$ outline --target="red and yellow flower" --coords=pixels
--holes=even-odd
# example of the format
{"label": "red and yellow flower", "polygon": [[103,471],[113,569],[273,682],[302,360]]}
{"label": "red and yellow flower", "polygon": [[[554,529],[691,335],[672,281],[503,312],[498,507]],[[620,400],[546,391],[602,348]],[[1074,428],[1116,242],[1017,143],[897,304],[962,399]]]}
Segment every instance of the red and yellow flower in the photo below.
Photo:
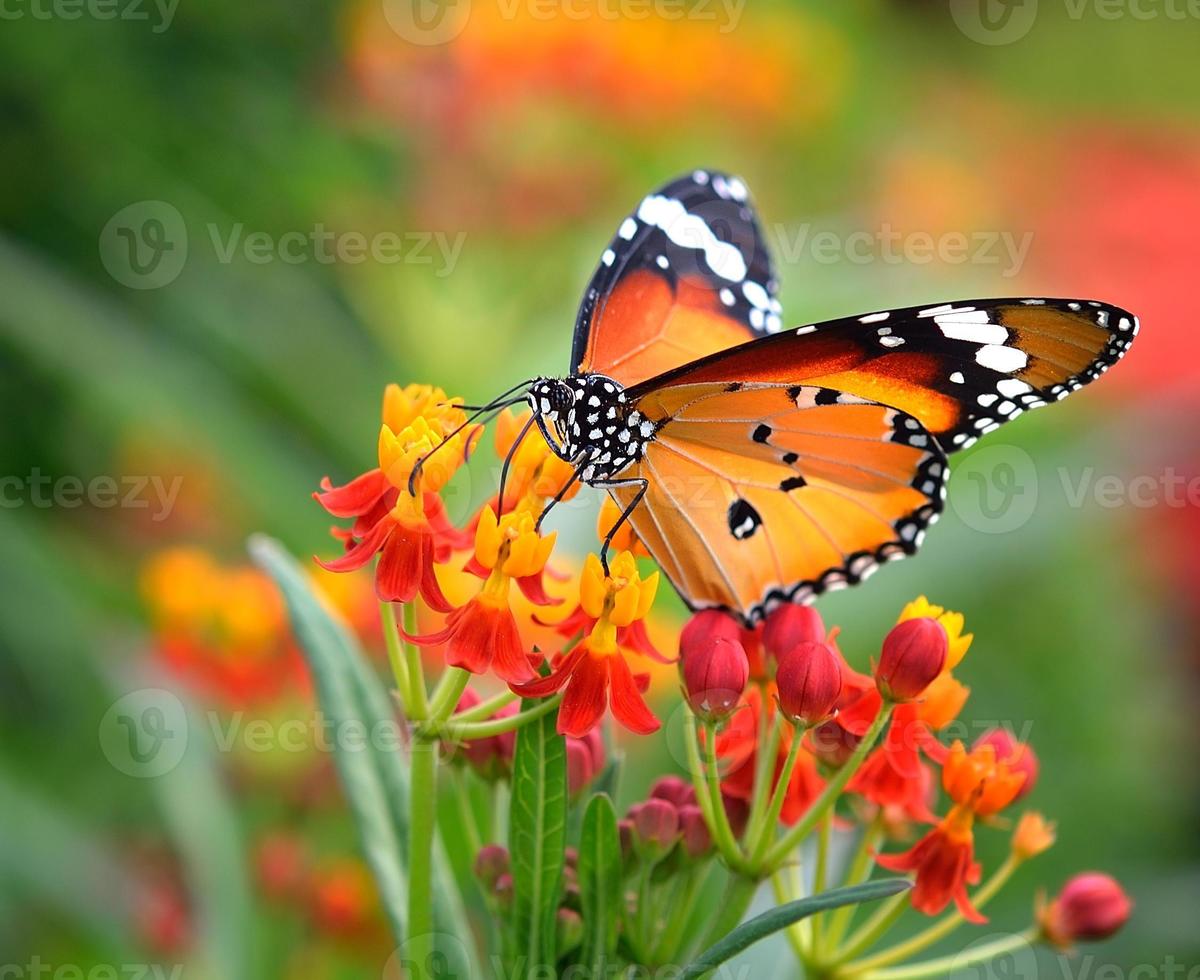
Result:
{"label": "red and yellow flower", "polygon": [[334,531],[346,543],[347,551],[337,559],[320,562],[329,571],[342,572],[362,567],[379,553],[375,576],[376,593],[381,601],[411,602],[418,594],[433,609],[447,613],[452,607],[443,594],[434,573],[435,561],[448,559],[450,525],[437,494],[460,467],[479,428],[465,427],[466,416],[456,400],[447,398],[443,390],[423,385],[389,386],[385,391],[377,453],[379,466],[336,488],[326,478],[315,497],[334,517],[354,519],[350,528]]}
{"label": "red and yellow flower", "polygon": [[576,646],[559,656],[549,676],[512,688],[524,697],[544,697],[563,690],[557,729],[563,734],[582,738],[598,724],[607,707],[624,727],[637,734],[650,734],[661,726],[641,697],[649,675],[634,675],[625,657],[636,652],[620,643],[622,631],[645,619],[650,610],[660,580],[658,571],[643,579],[631,553],[622,551],[612,563],[610,574],[606,574],[598,557],[589,554],[580,581],[580,611],[595,622]]}
{"label": "red and yellow flower", "polygon": [[539,580],[554,545],[556,534],[542,536],[535,529],[533,516],[527,511],[519,510],[499,518],[489,506],[480,513],[471,568],[486,579],[480,592],[463,606],[450,612],[443,630],[421,636],[408,636],[411,641],[423,646],[444,645],[446,663],[479,674],[492,670],[503,680],[511,684],[520,684],[536,678],[530,656],[526,651],[517,621],[510,606],[510,590],[513,580],[527,583]]}
{"label": "red and yellow flower", "polygon": [[911,894],[913,907],[929,915],[938,915],[952,900],[966,920],[979,923],[987,920],[972,906],[966,887],[978,883],[981,869],[975,860],[973,827],[976,819],[993,816],[1015,800],[1026,778],[1025,773],[1013,771],[1005,761],[998,761],[993,745],[981,745],[968,752],[961,742],[956,741],[947,753],[942,769],[942,785],[953,804],[947,815],[911,849],[901,854],[877,856],[877,863],[892,871],[915,871],[916,881]]}

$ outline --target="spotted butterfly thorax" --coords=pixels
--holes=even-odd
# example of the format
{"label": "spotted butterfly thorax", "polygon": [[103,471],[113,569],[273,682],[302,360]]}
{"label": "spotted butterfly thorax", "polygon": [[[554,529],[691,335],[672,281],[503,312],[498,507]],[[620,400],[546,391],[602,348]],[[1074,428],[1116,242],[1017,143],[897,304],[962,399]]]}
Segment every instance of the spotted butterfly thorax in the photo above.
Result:
{"label": "spotted butterfly thorax", "polygon": [[1136,316],[1095,300],[1029,298],[969,300],[863,314],[795,328],[784,328],[773,265],[743,181],[728,175],[700,169],[653,192],[620,224],[585,293],[576,324],[569,377],[531,381],[525,395],[539,429],[558,456],[575,466],[575,479],[609,491],[623,512],[604,545],[627,520],[691,609],[723,608],[753,624],[779,603],[810,601],[822,592],[863,581],[882,563],[914,553],[945,504],[948,456],[1027,411],[1061,399],[1100,376],[1127,351],[1139,327]]}

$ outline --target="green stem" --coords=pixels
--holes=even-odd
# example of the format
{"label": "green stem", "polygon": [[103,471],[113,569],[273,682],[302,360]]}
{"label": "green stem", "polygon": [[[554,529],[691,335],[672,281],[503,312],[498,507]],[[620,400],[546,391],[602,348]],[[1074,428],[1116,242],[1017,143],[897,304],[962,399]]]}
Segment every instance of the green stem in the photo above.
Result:
{"label": "green stem", "polygon": [[772,841],[774,829],[778,824],[788,789],[800,752],[803,733],[798,730],[793,733],[793,738],[784,765],[765,814],[765,818],[750,841],[748,848],[751,855],[751,863],[755,865],[760,864]]}
{"label": "green stem", "polygon": [[960,953],[894,968],[877,970],[863,975],[863,980],[921,980],[932,977],[944,977],[953,972],[957,973],[971,966],[995,959],[1007,953],[1028,948],[1037,940],[1038,930],[1032,927],[1022,932],[1011,935]]}
{"label": "green stem", "polygon": [[489,737],[514,731],[551,712],[558,706],[562,699],[562,694],[556,694],[542,701],[530,709],[505,717],[480,722],[456,723],[454,717],[440,723],[430,721],[420,726],[417,733],[426,738],[446,738],[457,743]]}
{"label": "green stem", "polygon": [[881,904],[874,913],[857,931],[853,933],[847,943],[836,955],[836,960],[842,962],[860,954],[874,945],[895,923],[909,907],[910,897],[907,892],[901,892]]}
{"label": "green stem", "polygon": [[[906,940],[871,957],[849,964],[848,969],[857,972],[875,970],[908,959],[948,935],[966,920],[957,909],[934,924]],[[972,903],[977,910],[985,906],[1007,882],[1021,863],[1012,854],[971,897]]]}
{"label": "green stem", "polygon": [[729,877],[727,885],[718,905],[715,914],[700,948],[705,950],[722,938],[739,925],[750,906],[757,890],[757,880],[735,873]]}
{"label": "green stem", "polygon": [[768,853],[761,866],[767,869],[777,868],[806,837],[834,804],[846,785],[858,770],[875,744],[891,716],[895,706],[892,702],[885,701],[872,724],[849,759],[828,782],[821,794],[800,820]]}
{"label": "green stem", "polygon": [[[857,885],[867,880],[870,876],[873,864],[872,852],[883,828],[883,815],[881,809],[864,829],[854,856],[848,868],[842,884],[847,887]],[[833,913],[826,939],[831,949],[835,948],[842,941],[858,907],[851,905],[842,907]]]}
{"label": "green stem", "polygon": [[[812,891],[814,895],[824,893],[827,885],[829,855],[832,825],[832,810],[826,812],[819,823],[816,859]],[[823,956],[825,948],[824,916],[821,912],[811,917],[810,921],[812,932],[812,952],[814,959],[819,961]]]}
{"label": "green stem", "polygon": [[469,682],[472,675],[466,670],[456,667],[448,667],[443,673],[433,691],[428,708],[428,717],[435,724],[446,720],[451,716]]}
{"label": "green stem", "polygon": [[[802,923],[793,923],[784,930],[787,938],[800,964],[804,967],[807,974],[810,961],[810,956],[806,945],[805,934],[801,927]],[[773,891],[777,905],[783,905],[797,897],[790,894],[783,878],[783,874],[780,870],[772,876],[771,881]]]}
{"label": "green stem", "polygon": [[[428,717],[428,704],[424,673],[419,650],[416,644],[406,641],[404,645],[406,666],[410,689],[409,693],[410,697],[406,703],[409,718],[415,722],[424,722]],[[416,607],[414,603],[409,603],[404,606],[403,620],[405,633],[414,635],[417,627],[416,618]]]}
{"label": "green stem", "polygon": [[432,858],[436,820],[436,802],[438,746],[436,742],[417,736],[411,744],[411,781],[410,796],[408,925],[410,942],[427,943],[434,931],[432,892]]}
{"label": "green stem", "polygon": [[678,950],[686,924],[691,916],[699,891],[699,885],[705,865],[690,865],[683,874],[680,886],[672,896],[672,908],[659,940],[653,951],[654,964],[668,964],[674,959]]}
{"label": "green stem", "polygon": [[406,715],[408,715],[411,698],[409,674],[397,627],[394,604],[390,602],[379,602],[380,614],[388,659],[400,700]]}
{"label": "green stem", "polygon": [[468,775],[465,769],[460,768],[454,775],[453,784],[457,801],[462,817],[462,822],[468,845],[471,854],[478,854],[482,847],[482,839],[468,783]]}
{"label": "green stem", "polygon": [[768,692],[765,684],[759,687],[761,705],[756,745],[755,774],[751,805],[747,820],[747,833],[748,851],[753,852],[754,846],[766,830],[764,819],[764,811],[772,793],[772,778],[777,759],[781,724],[778,713],[771,712]]}
{"label": "green stem", "polygon": [[519,696],[508,689],[498,694],[481,702],[473,707],[452,715],[449,720],[456,723],[487,720],[493,716],[497,711],[518,700]]}
{"label": "green stem", "polygon": [[715,746],[716,738],[716,726],[709,721],[705,726],[705,772],[710,806],[713,816],[713,824],[711,828],[718,848],[734,872],[745,869],[745,859],[734,836],[723,804]]}

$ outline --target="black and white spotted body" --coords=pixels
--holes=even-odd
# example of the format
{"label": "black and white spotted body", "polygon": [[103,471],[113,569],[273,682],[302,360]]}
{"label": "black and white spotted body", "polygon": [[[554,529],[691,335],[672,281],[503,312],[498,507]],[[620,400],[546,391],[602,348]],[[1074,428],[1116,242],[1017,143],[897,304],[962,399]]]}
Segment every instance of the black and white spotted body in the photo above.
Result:
{"label": "black and white spotted body", "polygon": [[527,397],[537,423],[548,444],[560,458],[578,468],[580,479],[589,485],[609,480],[642,457],[646,444],[654,437],[654,424],[629,404],[623,387],[613,379],[596,373],[559,379],[538,379],[532,384]]}

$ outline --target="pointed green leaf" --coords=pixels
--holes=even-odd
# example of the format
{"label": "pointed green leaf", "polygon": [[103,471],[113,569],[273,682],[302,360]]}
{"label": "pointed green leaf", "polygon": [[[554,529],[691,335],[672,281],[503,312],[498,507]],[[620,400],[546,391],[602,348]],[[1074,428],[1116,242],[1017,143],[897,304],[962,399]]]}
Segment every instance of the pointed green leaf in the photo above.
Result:
{"label": "pointed green leaf", "polygon": [[[519,728],[516,739],[509,835],[514,894],[513,911],[516,963],[524,976],[542,966],[553,967],[555,960],[555,923],[561,888],[567,809],[567,782],[564,738],[556,732],[557,714],[555,710]],[[521,710],[528,711],[540,702],[526,700]]]}
{"label": "pointed green leaf", "polygon": [[781,905],[743,923],[701,954],[682,971],[677,980],[690,980],[703,976],[755,943],[813,914],[844,906],[874,901],[895,895],[911,887],[911,883],[905,879],[887,879],[834,890]]}
{"label": "pointed green leaf", "polygon": [[608,967],[614,961],[617,944],[622,884],[622,858],[616,812],[608,795],[596,794],[591,800],[585,813],[580,840],[578,871],[585,933],[582,945],[582,962],[588,969],[588,977],[608,976]]}
{"label": "pointed green leaf", "polygon": [[[326,605],[312,592],[310,581],[296,561],[276,541],[260,535],[250,540],[249,550],[255,561],[274,578],[285,598],[293,627],[313,676],[321,708],[335,732],[366,731],[366,739],[335,739],[335,762],[358,827],[366,857],[375,878],[398,945],[404,941],[407,906],[409,771],[405,756],[388,735],[398,723],[388,694],[347,628],[330,614]],[[440,841],[435,845],[433,879],[435,918],[440,935],[454,936],[468,919]],[[472,955],[470,943],[454,941],[447,950],[454,963]]]}

